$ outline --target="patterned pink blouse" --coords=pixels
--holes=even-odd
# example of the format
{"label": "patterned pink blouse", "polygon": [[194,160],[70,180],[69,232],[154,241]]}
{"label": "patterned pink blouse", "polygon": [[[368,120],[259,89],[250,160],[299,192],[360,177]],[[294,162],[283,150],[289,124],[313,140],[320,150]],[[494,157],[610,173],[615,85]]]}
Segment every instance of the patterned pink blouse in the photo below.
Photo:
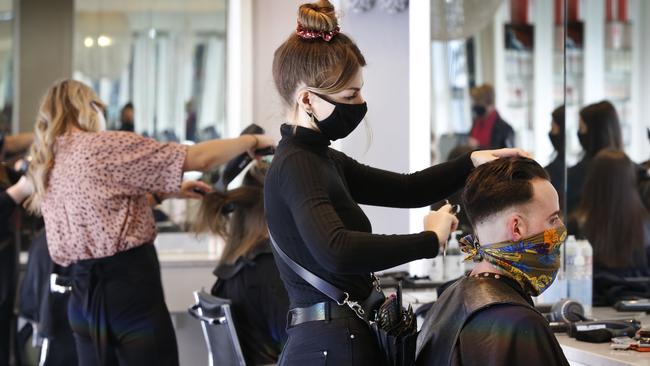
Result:
{"label": "patterned pink blouse", "polygon": [[180,190],[182,179],[182,170],[188,147],[173,143],[162,144],[129,132],[101,132],[97,133],[75,132],[58,137],[55,146],[55,161],[49,177],[48,187],[41,206],[44,219],[49,250],[54,262],[66,266],[83,259],[106,257],[154,241],[156,233],[152,211],[144,194],[148,192],[173,193]]}

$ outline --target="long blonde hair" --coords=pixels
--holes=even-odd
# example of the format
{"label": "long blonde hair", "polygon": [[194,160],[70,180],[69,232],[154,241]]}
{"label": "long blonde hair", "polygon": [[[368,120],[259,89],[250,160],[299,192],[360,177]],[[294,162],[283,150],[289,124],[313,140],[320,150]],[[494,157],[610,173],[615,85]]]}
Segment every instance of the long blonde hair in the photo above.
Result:
{"label": "long blonde hair", "polygon": [[87,132],[97,132],[100,128],[100,121],[93,104],[100,108],[104,108],[104,104],[99,99],[94,91],[86,85],[78,81],[67,79],[55,83],[46,93],[41,103],[35,125],[35,138],[31,150],[31,162],[29,168],[28,175],[34,186],[34,194],[24,203],[31,213],[40,214],[41,204],[48,186],[49,174],[54,164],[57,137],[65,134],[74,128]]}

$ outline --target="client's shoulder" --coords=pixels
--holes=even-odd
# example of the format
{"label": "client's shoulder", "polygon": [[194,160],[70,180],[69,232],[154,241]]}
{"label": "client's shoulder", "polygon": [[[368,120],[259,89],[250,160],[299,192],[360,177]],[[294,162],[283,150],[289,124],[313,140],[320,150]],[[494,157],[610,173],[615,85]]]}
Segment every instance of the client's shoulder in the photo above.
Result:
{"label": "client's shoulder", "polygon": [[541,327],[548,328],[548,322],[541,314],[531,307],[507,303],[502,304],[495,304],[487,307],[477,312],[469,319],[464,328],[479,327],[481,328],[488,324],[494,327],[500,328],[527,329],[533,329]]}

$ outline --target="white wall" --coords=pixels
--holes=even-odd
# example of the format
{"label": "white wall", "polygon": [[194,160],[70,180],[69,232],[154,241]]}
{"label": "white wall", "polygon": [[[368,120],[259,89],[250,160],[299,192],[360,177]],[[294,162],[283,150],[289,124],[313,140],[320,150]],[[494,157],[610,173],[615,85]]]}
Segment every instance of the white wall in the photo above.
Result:
{"label": "white wall", "polygon": [[243,126],[254,122],[266,129],[267,133],[274,137],[279,138],[279,127],[285,120],[282,103],[273,83],[272,70],[273,53],[295,29],[296,19],[298,6],[306,1],[292,0],[253,0],[252,16],[253,20],[252,26],[253,30],[252,50],[253,106],[252,121],[242,121]]}
{"label": "white wall", "polygon": [[[364,82],[363,95],[367,101],[369,110],[366,119],[366,128],[362,125],[348,138],[341,141],[341,150],[363,163],[380,168],[403,173],[409,172],[409,19],[408,12],[397,14],[389,14],[376,7],[368,13],[346,13],[342,20],[342,30],[356,41],[368,64],[364,71]],[[374,233],[407,233],[409,229],[408,211],[374,207],[363,207],[371,221]],[[368,140],[368,128],[372,139]],[[428,119],[421,122],[428,124]]]}

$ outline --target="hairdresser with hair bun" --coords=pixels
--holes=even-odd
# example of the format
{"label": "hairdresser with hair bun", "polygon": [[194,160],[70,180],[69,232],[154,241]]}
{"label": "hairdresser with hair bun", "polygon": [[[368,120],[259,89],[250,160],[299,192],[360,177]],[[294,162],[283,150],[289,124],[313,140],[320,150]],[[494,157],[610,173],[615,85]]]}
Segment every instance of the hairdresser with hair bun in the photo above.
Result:
{"label": "hairdresser with hair bun", "polygon": [[178,365],[179,361],[174,331],[164,298],[157,255],[153,244],[156,234],[153,216],[145,194],[151,192],[166,196],[179,194],[184,170],[207,170],[247,151],[273,145],[273,141],[266,136],[248,135],[233,139],[205,141],[188,147],[172,143],[164,144],[129,132],[106,132],[102,103],[91,88],[75,80],[63,80],[49,88],[40,107],[35,127],[36,136],[28,175],[34,185],[34,193],[27,202],[32,211],[43,215],[49,252],[54,262],[63,266],[71,266],[72,288],[68,310],[69,322],[74,333],[80,365]]}
{"label": "hairdresser with hair bun", "polygon": [[[366,62],[360,50],[348,36],[340,32],[334,8],[328,0],[299,6],[297,30],[275,51],[273,70],[276,87],[285,104],[287,123],[281,126],[282,138],[267,176],[264,195],[267,220],[272,238],[287,256],[327,282],[349,293],[350,300],[361,302],[370,295],[373,284],[371,272],[389,268],[417,259],[434,257],[457,223],[448,205],[424,217],[424,232],[407,235],[373,235],[371,224],[358,204],[405,208],[427,206],[450,195],[462,187],[467,176],[475,166],[500,157],[527,154],[517,149],[472,152],[450,162],[438,165],[413,174],[399,174],[368,167],[329,147],[331,141],[347,137],[365,117],[367,107],[361,93],[363,84],[362,69]],[[280,359],[279,365],[333,364],[338,365],[383,365],[381,352],[368,327],[347,305],[340,306],[296,274],[281,257],[276,256],[276,262],[289,296],[288,339]]]}
{"label": "hairdresser with hair bun", "polygon": [[224,250],[214,273],[218,278],[211,291],[212,295],[231,300],[236,329],[244,357],[247,365],[266,365],[276,363],[287,337],[285,326],[288,307],[288,297],[274,261],[269,241],[268,230],[264,214],[263,185],[268,168],[268,162],[256,161],[246,173],[241,186],[225,192],[216,190],[205,195],[201,205],[195,225],[195,230],[202,232],[208,231],[218,235],[226,240]]}

